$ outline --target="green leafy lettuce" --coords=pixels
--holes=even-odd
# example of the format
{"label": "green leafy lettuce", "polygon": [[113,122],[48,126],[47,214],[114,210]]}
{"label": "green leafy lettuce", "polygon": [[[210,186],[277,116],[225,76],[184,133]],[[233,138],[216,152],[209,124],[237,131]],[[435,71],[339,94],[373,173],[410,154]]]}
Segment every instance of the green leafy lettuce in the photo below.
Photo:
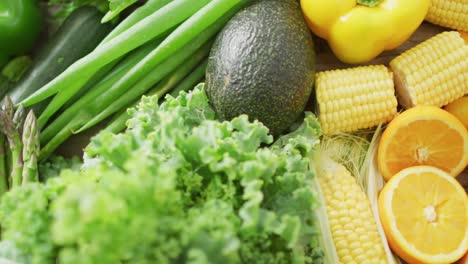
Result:
{"label": "green leafy lettuce", "polygon": [[44,182],[51,178],[56,177],[60,175],[61,171],[68,169],[72,170],[79,171],[82,165],[81,160],[75,156],[71,158],[65,158],[61,156],[51,156],[47,161],[39,163],[39,177],[40,181]]}
{"label": "green leafy lettuce", "polygon": [[274,143],[265,126],[258,122],[249,122],[247,116],[240,116],[229,122],[218,122],[201,85],[188,93],[182,92],[176,99],[170,96],[159,106],[157,97],[144,97],[136,109],[129,110],[131,115],[126,132],[119,134],[103,132],[94,137],[85,154],[85,163],[81,171],[64,170],[59,177],[51,178],[45,185],[34,184],[18,188],[6,195],[0,204],[0,220],[6,231],[3,235],[4,250],[0,250],[0,257],[27,259],[27,263],[52,263],[43,260],[56,259],[58,263],[252,263],[322,263],[323,252],[318,245],[319,229],[314,211],[318,204],[318,198],[311,185],[315,176],[307,158],[318,142],[320,130],[317,120],[312,114],[306,114],[304,122],[297,130]]}

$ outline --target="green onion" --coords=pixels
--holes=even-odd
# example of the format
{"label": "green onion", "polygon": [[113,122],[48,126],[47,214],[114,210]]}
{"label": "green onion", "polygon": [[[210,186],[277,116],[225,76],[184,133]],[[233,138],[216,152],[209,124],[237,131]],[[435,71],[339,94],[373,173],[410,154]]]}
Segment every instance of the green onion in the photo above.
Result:
{"label": "green onion", "polygon": [[[125,92],[131,87],[121,85],[121,82],[117,82],[106,89],[96,89],[81,100],[77,102],[78,106],[71,107],[64,112],[60,118],[59,123],[53,124],[55,129],[63,130],[64,128],[71,131],[68,133],[49,130],[50,126],[46,129],[41,137],[41,143],[52,136],[54,138],[41,149],[40,160],[44,160],[47,157],[62,143],[71,135],[77,133],[75,130],[86,124],[86,120],[95,119],[89,122],[100,121],[109,116],[113,113],[127,106],[139,97],[153,85],[166,76],[180,65],[185,62],[190,65],[190,63],[185,61],[194,54],[198,47],[200,48],[199,55],[195,55],[194,58],[198,63],[203,57],[207,56],[212,43],[211,41],[202,45],[208,36],[201,35],[177,54],[159,65],[127,93]],[[82,105],[88,105],[86,109],[81,108]],[[89,104],[94,105],[89,108]],[[77,119],[72,118],[77,115]],[[110,108],[106,109],[110,104]],[[73,119],[71,122],[69,118]]]}
{"label": "green onion", "polygon": [[[160,97],[176,84],[199,64],[204,58],[208,56],[212,44],[212,40],[201,47],[196,53],[192,54],[191,46],[182,50],[183,54],[179,54],[168,61],[175,66],[176,69],[158,84],[148,95],[149,96],[157,94]],[[162,69],[157,68],[157,70],[152,72],[132,87],[131,91],[125,94],[125,96],[120,96],[107,107],[99,112],[89,121],[82,127],[73,133],[80,133],[92,127],[103,120],[121,109],[137,99],[149,89],[155,83],[161,79],[160,77],[167,74],[163,71],[172,67],[167,66]]]}
{"label": "green onion", "polygon": [[[152,69],[165,60],[170,58],[170,60],[177,60],[181,54],[186,54],[184,46],[190,43],[190,48],[197,48],[206,41],[217,33],[235,13],[241,6],[237,5],[238,0],[214,0],[203,8],[193,16],[186,21],[173,32],[153,51],[132,69],[117,83],[109,90],[116,90],[121,87],[129,87],[133,85],[139,80],[148,75],[164,75],[158,72],[151,74]],[[133,90],[124,96],[130,98],[132,94],[142,96],[138,89],[131,89]],[[108,116],[107,111],[94,120],[103,120],[102,116]],[[97,101],[96,104],[101,105],[106,104],[106,102],[98,103]],[[122,105],[114,104],[121,109]],[[164,71],[163,67],[161,70]]]}
{"label": "green onion", "polygon": [[193,88],[200,82],[204,79],[205,74],[208,61],[209,60],[205,60],[204,62],[199,65],[196,69],[171,91],[171,96],[176,97],[178,96],[181,91],[187,91]]}
{"label": "green onion", "polygon": [[100,68],[147,42],[161,35],[171,28],[179,24],[194,14],[209,2],[209,0],[199,0],[195,1],[189,0],[174,0],[149,16],[140,21],[130,28],[117,36],[110,41],[102,45],[89,54],[72,65],[55,79],[37,91],[22,102],[26,107],[46,99],[60,91],[67,91],[66,96],[63,96],[63,102],[57,102],[54,108],[49,108],[47,115],[51,116],[89,80]]}
{"label": "green onion", "polygon": [[[89,92],[64,111],[60,116],[44,129],[41,133],[40,138],[41,145],[43,145],[54,136],[61,129],[67,126],[72,121],[79,111],[86,107],[91,108],[96,105],[90,103],[97,97],[107,90],[132,68],[143,58],[160,43],[161,40],[156,39],[144,45],[130,54],[115,67],[110,74],[109,74],[92,88]],[[41,128],[45,124],[48,117],[43,119],[44,112],[39,119],[39,125]]]}
{"label": "green onion", "polygon": [[99,46],[111,40],[128,29],[132,27],[140,21],[157,11],[161,8],[173,0],[150,0],[145,4],[134,11],[114,28],[104,39]]}
{"label": "green onion", "polygon": [[[196,69],[192,72],[172,89],[170,88],[168,89],[171,90],[171,95],[175,97],[179,92],[184,91],[191,89],[204,78],[206,68],[208,60],[206,58],[202,63],[198,65]],[[105,130],[112,133],[118,133],[124,130],[126,126],[126,122],[130,117],[127,107],[115,115],[111,121],[106,126]],[[162,91],[166,91],[166,88],[160,88],[160,83],[158,86],[151,90],[148,94],[148,96],[155,95],[162,99],[164,94]],[[136,100],[129,108],[135,108],[139,101],[140,100]],[[170,76],[165,79],[168,86],[170,80],[173,80],[172,76]],[[162,80],[161,83],[165,83]]]}

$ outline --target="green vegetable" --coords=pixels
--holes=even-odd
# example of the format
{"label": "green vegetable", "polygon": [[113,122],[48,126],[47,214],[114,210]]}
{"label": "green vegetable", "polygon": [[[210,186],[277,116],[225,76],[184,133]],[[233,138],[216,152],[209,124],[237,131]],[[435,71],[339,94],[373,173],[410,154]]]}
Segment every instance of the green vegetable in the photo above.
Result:
{"label": "green vegetable", "polygon": [[[107,89],[100,92],[94,91],[97,96],[89,96],[80,100],[79,104],[88,105],[88,110],[81,109],[78,115],[77,119],[67,120],[68,124],[64,124],[64,128],[51,139],[41,150],[40,159],[42,160],[46,158],[62,143],[73,133],[79,133],[121,109],[127,107],[131,102],[135,100],[165,76],[178,67],[183,63],[191,67],[209,53],[209,49],[211,46],[211,42],[203,44],[206,40],[206,36],[200,35],[196,40],[182,50],[178,54],[165,61],[150,72],[147,76],[131,87],[128,85],[121,85],[124,77],[119,78],[117,82]],[[89,117],[90,122],[84,123],[83,116]],[[202,48],[196,54],[192,54],[202,45]],[[49,132],[45,130],[43,135],[47,137]],[[189,59],[190,55],[194,58],[190,61]],[[128,93],[125,92],[131,88]],[[184,71],[187,70],[182,67]]]}
{"label": "green vegetable", "polygon": [[39,178],[41,182],[45,182],[51,179],[59,176],[62,170],[68,170],[79,171],[82,165],[81,159],[75,156],[71,158],[65,158],[62,156],[58,156],[54,155],[50,157],[50,158],[43,162],[39,163]]}
{"label": "green vegetable", "polygon": [[[149,96],[153,95],[157,96],[162,99],[164,94],[167,90],[171,90],[171,96],[176,97],[182,91],[187,91],[192,88],[204,78],[207,62],[207,60],[203,60],[205,61],[198,65],[196,69],[185,78],[172,89],[173,84],[175,79],[171,76],[166,77],[164,81],[159,84],[148,93]],[[125,129],[127,120],[130,119],[130,116],[127,109],[125,108],[114,116],[105,129],[106,131],[114,133],[118,133]],[[133,104],[131,108],[135,108],[139,100]]]}
{"label": "green vegetable", "polygon": [[[86,123],[86,119],[97,116],[92,125],[113,113],[128,106],[131,102],[140,96],[152,85],[169,73],[198,48],[216,34],[244,3],[232,6],[237,1],[231,1],[231,6],[224,0],[218,0],[210,3],[181,25],[166,38],[153,50],[114,83],[106,89],[92,91],[76,103],[76,107],[70,107],[63,113],[49,126],[45,129],[41,136],[41,141],[44,146],[41,151],[40,160],[48,157],[55,148],[71,135],[73,131],[79,130]],[[54,111],[46,111],[51,107],[52,102],[39,118],[40,128],[46,123]],[[76,115],[76,111],[82,111],[71,123],[70,119]],[[108,112],[103,110],[115,101]],[[134,85],[128,94],[124,94]],[[212,19],[217,19],[211,23]],[[171,53],[173,57],[168,57]]]}
{"label": "green vegetable", "polygon": [[39,129],[37,123],[36,117],[31,110],[26,117],[24,123],[24,127],[22,132],[23,152],[22,156],[24,164],[22,174],[22,184],[25,184],[29,182],[39,182],[38,167],[38,158],[40,149],[39,140]]}
{"label": "green vegetable", "polygon": [[14,112],[15,111],[13,102],[11,100],[9,97],[4,97],[1,103],[1,109],[10,119],[13,118]]}
{"label": "green vegetable", "polygon": [[[11,157],[10,172],[9,179],[10,177],[11,187],[15,187],[20,186],[22,177],[23,166],[22,153],[23,144],[22,144],[20,132],[18,129],[19,124],[15,124],[11,118],[4,112],[0,112],[0,132],[4,134],[8,141],[8,145],[10,152]],[[16,112],[19,113],[19,111]]]}
{"label": "green vegetable", "polygon": [[29,51],[33,46],[40,33],[42,25],[42,21],[41,12],[37,0],[2,0],[0,3],[0,68],[8,61],[9,56],[14,56],[21,55]]}
{"label": "green vegetable", "polygon": [[11,120],[12,120],[12,124],[13,124],[15,129],[20,133],[22,131],[26,114],[26,110],[21,104],[16,110]]}
{"label": "green vegetable", "polygon": [[181,91],[188,91],[194,87],[200,82],[204,79],[208,60],[205,60],[203,63],[199,64],[199,66],[188,76],[172,90],[171,91],[171,96],[176,97],[178,96]]}
{"label": "green vegetable", "polygon": [[[0,169],[2,171],[2,175],[1,182],[3,188],[5,182],[7,187],[10,183],[11,185],[10,178],[11,160],[12,156],[8,144],[8,140],[6,136],[0,128],[0,140],[3,148],[3,152],[0,159],[1,166]],[[14,106],[10,98],[4,97],[0,105],[0,115],[4,114],[7,119],[12,119],[14,114]]]}
{"label": "green vegetable", "polygon": [[[155,49],[151,52],[117,82],[113,87],[120,87],[123,89],[132,85],[149,74],[152,69],[173,55],[186,45],[190,43],[195,47],[196,40],[200,40],[204,38],[208,38],[217,33],[220,29],[240,6],[236,4],[241,0],[214,0],[204,7],[194,15],[187,19],[183,24],[178,27]],[[62,105],[62,101],[58,101],[56,105],[50,104],[39,119],[40,126]],[[177,1],[174,1],[165,6],[157,12],[164,10]]]}
{"label": "green vegetable", "polygon": [[113,19],[125,9],[133,4],[139,0],[108,0],[109,2],[109,9],[110,9],[106,14],[102,20],[102,23],[105,23]]}
{"label": "green vegetable", "polygon": [[76,263],[91,264],[142,263],[322,263],[322,251],[317,245],[318,228],[314,210],[317,206],[317,197],[310,185],[315,175],[309,167],[308,156],[317,143],[320,131],[317,119],[308,113],[303,124],[291,137],[269,147],[264,146],[273,142],[267,128],[258,122],[249,122],[245,115],[228,122],[217,122],[201,85],[189,93],[181,92],[177,99],[170,96],[158,107],[158,97],[144,97],[136,109],[132,109],[128,129],[123,134],[100,133],[85,150],[85,164],[80,172],[63,171],[60,177],[51,179],[45,184],[28,184],[8,193],[0,204],[0,221],[5,230],[0,247],[0,256],[21,263],[50,263],[52,258],[61,264]]}
{"label": "green vegetable", "polygon": [[32,63],[32,59],[28,56],[20,56],[15,58],[8,62],[8,63],[2,70],[2,74],[11,82],[16,82],[22,77],[25,72],[30,66]]}
{"label": "green vegetable", "polygon": [[290,127],[301,115],[311,94],[314,80],[315,61],[314,46],[311,34],[304,20],[299,4],[295,1],[273,0],[258,1],[236,14],[217,37],[208,62],[206,78],[207,93],[214,108],[219,117],[224,120],[229,120],[241,114],[247,114],[251,120],[259,120],[269,128],[274,135],[278,135]]}
{"label": "green vegetable", "polygon": [[58,24],[62,24],[64,20],[70,16],[75,10],[80,8],[84,6],[89,6],[97,8],[101,13],[107,12],[109,8],[108,0],[46,0],[53,11],[52,15],[53,17],[51,22]]}
{"label": "green vegetable", "polygon": [[3,97],[13,84],[13,83],[6,78],[6,77],[1,74],[0,75],[0,98],[4,98]]}
{"label": "green vegetable", "polygon": [[[74,63],[55,79],[44,86],[22,102],[26,107],[41,101],[61,91],[64,93],[63,100],[52,102],[43,113],[44,116],[51,116],[89,80],[100,68],[122,56],[145,43],[163,34],[171,28],[185,20],[206,4],[209,0],[200,0],[195,2],[188,0],[175,0],[139,22],[131,28],[114,38],[112,42],[105,43],[86,56]],[[162,54],[171,55],[166,52]]]}
{"label": "green vegetable", "polygon": [[[158,38],[144,45],[115,63],[117,65],[109,65],[112,67],[102,69],[90,80],[80,92],[75,95],[76,99],[75,103],[70,103],[59,116],[52,123],[47,126],[41,134],[41,143],[45,144],[51,139],[53,135],[66,126],[69,127],[75,127],[79,125],[72,125],[72,119],[75,120],[79,119],[79,122],[86,122],[87,117],[75,115],[77,111],[82,111],[87,104],[89,107],[100,106],[96,104],[88,104],[95,100],[95,98],[103,93],[107,90],[123,76],[127,72],[137,64],[140,60],[160,43],[161,39]],[[50,104],[54,106],[54,102],[61,102],[68,95],[66,91],[64,92],[59,92],[54,98]],[[39,127],[43,128],[46,123],[50,118],[43,113],[39,118]],[[82,96],[78,96],[81,92]]]}
{"label": "green vegetable", "polygon": [[[174,85],[184,77],[200,63],[204,58],[208,56],[212,43],[210,40],[197,50],[198,46],[193,42],[189,46],[182,49],[177,55],[172,57],[168,60],[158,66],[144,78],[139,81],[131,88],[131,92],[119,97],[108,106],[104,108],[97,113],[83,126],[74,133],[80,133],[92,127],[106,118],[118,111],[124,106],[128,107],[130,103],[135,101],[145,93],[155,84],[165,76],[168,76],[160,82],[148,95],[158,94],[160,98]],[[173,72],[167,75],[171,69]]]}
{"label": "green vegetable", "polygon": [[[33,64],[20,81],[11,88],[8,95],[15,104],[29,96],[67,69],[73,63],[93,50],[111,29],[110,25],[102,25],[100,22],[102,15],[98,10],[92,7],[83,7],[76,10],[69,16],[43,48],[39,52]],[[38,114],[43,107],[35,106],[35,113]]]}
{"label": "green vegetable", "polygon": [[55,20],[55,22],[59,23],[70,14],[75,10],[83,6],[93,6],[97,8],[102,12],[105,13],[107,12],[106,16],[103,18],[103,23],[107,22],[113,19],[119,15],[125,9],[133,4],[139,0],[48,0],[49,4],[59,9],[53,13]]}
{"label": "green vegetable", "polygon": [[8,173],[6,161],[6,144],[5,137],[0,131],[0,196],[2,196],[8,189]]}
{"label": "green vegetable", "polygon": [[31,183],[24,186],[12,189],[4,195],[0,204],[0,220],[2,227],[2,240],[0,243],[0,256],[15,263],[29,263],[33,264],[54,263],[53,259],[54,249],[49,230],[49,226],[52,220],[51,215],[48,211],[49,206],[49,202],[56,194],[58,186],[54,186],[51,184],[47,187],[37,183]]}
{"label": "green vegetable", "polygon": [[[99,104],[88,104],[95,100],[100,95],[109,89],[115,83],[127,72],[131,70],[135,65],[160,43],[161,39],[156,39],[144,45],[133,52],[112,69],[112,71],[92,88],[81,98],[68,108],[56,119],[41,132],[41,144],[44,145],[50,141],[63,127],[74,127],[73,122],[77,118],[85,120],[90,117],[85,117],[82,115],[75,114],[87,106],[89,107],[93,106],[97,107]],[[39,119],[39,124],[41,128],[41,119]],[[79,122],[85,122],[84,120]]]}
{"label": "green vegetable", "polygon": [[168,3],[173,0],[149,0],[146,4],[138,8],[134,11],[124,20],[117,25],[111,33],[109,33],[107,37],[102,41],[101,45],[111,40],[128,29],[132,27],[146,17],[157,11]]}

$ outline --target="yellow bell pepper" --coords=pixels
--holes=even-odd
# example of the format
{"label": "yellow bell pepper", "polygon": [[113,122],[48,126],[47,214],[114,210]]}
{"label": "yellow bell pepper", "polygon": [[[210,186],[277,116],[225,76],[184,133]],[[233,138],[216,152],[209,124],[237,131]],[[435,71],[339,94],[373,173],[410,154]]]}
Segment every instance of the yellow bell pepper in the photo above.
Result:
{"label": "yellow bell pepper", "polygon": [[335,55],[342,61],[346,63],[362,63],[370,61],[384,51],[395,49],[410,37],[423,21],[429,8],[430,0],[301,0],[301,6],[306,20],[312,32],[322,38],[326,39]]}

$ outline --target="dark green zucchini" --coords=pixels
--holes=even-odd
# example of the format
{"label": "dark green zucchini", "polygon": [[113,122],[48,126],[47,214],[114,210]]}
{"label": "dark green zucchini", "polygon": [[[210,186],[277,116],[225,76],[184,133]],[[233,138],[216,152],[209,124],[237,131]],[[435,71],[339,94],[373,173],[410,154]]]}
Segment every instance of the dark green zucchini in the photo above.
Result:
{"label": "dark green zucchini", "polygon": [[0,102],[3,98],[3,97],[6,93],[13,85],[7,78],[0,74]]}
{"label": "dark green zucchini", "polygon": [[[31,67],[27,70],[19,81],[9,89],[8,94],[14,103],[18,103],[52,80],[72,64],[92,51],[104,38],[109,33],[112,28],[109,23],[103,24],[100,22],[103,16],[95,7],[85,6],[74,11],[63,23],[44,47],[40,50]],[[36,114],[38,115],[42,107],[35,107]]]}

